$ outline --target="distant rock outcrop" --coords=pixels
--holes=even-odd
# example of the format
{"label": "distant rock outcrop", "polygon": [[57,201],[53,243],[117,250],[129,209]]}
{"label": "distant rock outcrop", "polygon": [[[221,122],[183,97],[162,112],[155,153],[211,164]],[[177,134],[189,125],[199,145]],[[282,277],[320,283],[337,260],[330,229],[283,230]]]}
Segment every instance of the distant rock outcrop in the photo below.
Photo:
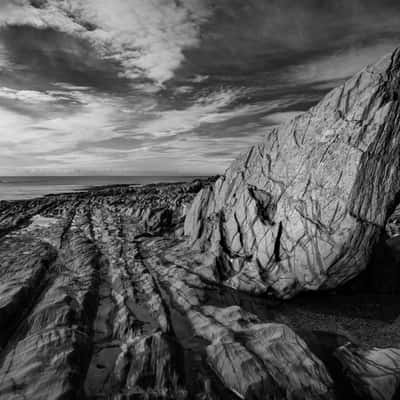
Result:
{"label": "distant rock outcrop", "polygon": [[400,200],[400,49],[373,66],[369,66],[329,94],[316,106],[290,122],[268,133],[262,143],[254,146],[234,162],[226,172],[213,186],[203,189],[197,196],[186,219],[185,232],[197,246],[215,256],[224,283],[234,288],[254,292],[270,292],[281,298],[289,298],[301,291],[334,288],[352,279],[367,267],[376,244],[385,230],[386,221]]}

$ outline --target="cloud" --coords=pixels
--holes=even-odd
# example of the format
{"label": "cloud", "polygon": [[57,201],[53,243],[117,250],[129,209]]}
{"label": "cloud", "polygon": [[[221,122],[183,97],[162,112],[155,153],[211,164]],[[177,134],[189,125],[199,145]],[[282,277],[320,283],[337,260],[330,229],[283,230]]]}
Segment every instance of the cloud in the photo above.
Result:
{"label": "cloud", "polygon": [[199,126],[203,123],[215,121],[215,122],[227,119],[231,116],[221,111],[232,103],[238,96],[238,92],[229,89],[215,92],[203,97],[198,98],[193,105],[181,110],[172,110],[160,111],[153,114],[151,119],[142,123],[135,131],[140,132],[157,137],[170,136],[189,131]]}
{"label": "cloud", "polygon": [[172,78],[176,69],[180,66],[184,59],[184,50],[199,45],[199,26],[209,17],[209,9],[203,5],[203,1],[188,0],[181,2],[170,0],[145,1],[141,0],[114,0],[111,4],[110,0],[49,0],[41,2],[41,7],[35,7],[28,0],[6,1],[0,8],[0,26],[14,26],[25,25],[40,29],[49,28],[82,38],[91,43],[102,58],[116,61],[122,65],[123,69],[122,75],[131,79],[146,77],[160,85]]}
{"label": "cloud", "polygon": [[4,91],[14,93],[10,100],[20,102],[29,102],[38,100],[47,102],[59,98],[58,96],[67,96],[80,104],[79,109],[72,113],[53,113],[48,110],[39,117],[8,110],[2,106],[0,110],[0,156],[5,149],[12,149],[16,157],[22,157],[31,156],[60,151],[65,154],[83,141],[93,143],[118,135],[114,132],[115,120],[115,110],[121,106],[117,99],[103,99],[94,95],[77,92],[60,92],[50,95],[27,91]]}
{"label": "cloud", "polygon": [[235,155],[260,139],[271,127],[286,121],[317,102],[332,86],[392,48],[400,37],[398,0],[339,0],[333,3],[316,0],[270,0],[31,0],[0,0],[0,173],[12,169],[17,173],[28,171],[102,171],[125,172],[152,171],[221,172]]}
{"label": "cloud", "polygon": [[[104,98],[84,88],[83,90],[63,84],[59,84],[59,90],[43,92],[21,91],[6,88],[0,89],[0,96],[12,104],[24,104],[47,107],[62,99],[78,104],[73,113],[68,113],[68,104],[63,112],[53,112],[49,107],[38,116],[2,107],[0,111],[0,160],[0,170],[12,160],[12,164],[20,171],[31,170],[43,171],[47,169],[63,170],[76,168],[87,170],[107,168],[155,171],[161,160],[165,168],[190,168],[193,173],[197,167],[203,171],[222,171],[226,162],[250,142],[246,132],[242,137],[229,138],[229,131],[223,138],[199,137],[193,136],[193,131],[202,124],[214,125],[218,128],[222,122],[264,109],[266,105],[252,108],[246,105],[230,108],[232,104],[240,98],[241,92],[230,90],[220,90],[198,98],[191,106],[178,110],[157,111],[151,104],[141,103],[135,108],[130,106],[126,99],[118,97]],[[220,152],[212,157],[208,154],[210,147]],[[221,152],[228,149],[231,155],[221,156]],[[279,105],[273,102],[271,109]]]}
{"label": "cloud", "polygon": [[289,71],[287,77],[297,84],[306,83],[312,83],[316,84],[325,82],[334,81],[327,87],[332,87],[332,85],[336,85],[337,81],[345,79],[351,76],[362,69],[366,66],[376,61],[381,57],[391,52],[400,43],[394,40],[375,44],[365,47],[353,48],[347,49],[330,54],[311,60],[304,64],[292,67]]}
{"label": "cloud", "polygon": [[4,46],[0,40],[0,71],[9,67],[10,66],[8,61],[7,52]]}
{"label": "cloud", "polygon": [[156,137],[168,137],[190,132],[202,127],[209,131],[209,136],[220,136],[214,131],[221,128],[223,136],[229,137],[230,133],[223,128],[222,124],[228,121],[235,121],[244,118],[250,119],[255,118],[259,114],[264,115],[272,112],[281,107],[287,107],[294,99],[273,100],[252,104],[241,104],[241,99],[246,96],[246,90],[242,89],[222,89],[198,98],[193,104],[186,108],[175,110],[167,110],[150,113],[150,119],[141,123],[135,128],[135,132]]}
{"label": "cloud", "polygon": [[36,91],[32,90],[17,90],[5,87],[0,87],[0,99],[4,99],[22,101],[28,103],[32,103],[34,104],[44,102],[50,102],[59,100],[60,98],[45,92]]}

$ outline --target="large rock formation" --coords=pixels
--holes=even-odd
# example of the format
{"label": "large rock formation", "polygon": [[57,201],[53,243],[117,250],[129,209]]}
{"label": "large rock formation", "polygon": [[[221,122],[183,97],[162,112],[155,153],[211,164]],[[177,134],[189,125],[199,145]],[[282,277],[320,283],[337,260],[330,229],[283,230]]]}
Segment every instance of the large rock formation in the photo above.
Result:
{"label": "large rock formation", "polygon": [[198,247],[214,256],[222,281],[233,288],[254,292],[270,292],[281,298],[288,298],[301,291],[334,288],[352,279],[367,267],[376,243],[380,241],[387,220],[400,199],[400,50],[396,50],[393,54],[366,68],[342,85],[328,94],[319,104],[290,122],[268,133],[263,142],[252,147],[234,162],[222,177],[212,186],[201,191],[195,199],[185,223],[185,232]]}
{"label": "large rock formation", "polygon": [[[187,248],[183,235],[184,215],[195,195],[207,182],[104,189],[86,193],[51,196],[30,201],[0,202],[0,400],[139,399],[197,400],[254,399],[295,400],[350,399],[393,400],[399,395],[400,373],[400,352],[394,348],[400,341],[400,318],[395,314],[388,319],[377,312],[364,316],[362,312],[350,317],[341,314],[343,308],[312,310],[312,300],[304,304],[282,304],[272,299],[251,296],[222,284],[212,256],[208,261],[202,252]],[[356,297],[345,302],[357,304]]]}

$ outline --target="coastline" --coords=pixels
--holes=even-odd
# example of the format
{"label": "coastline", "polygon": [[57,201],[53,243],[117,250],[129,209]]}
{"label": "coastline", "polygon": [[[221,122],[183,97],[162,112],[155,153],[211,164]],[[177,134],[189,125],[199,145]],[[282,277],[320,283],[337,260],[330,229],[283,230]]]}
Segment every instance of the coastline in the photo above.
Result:
{"label": "coastline", "polygon": [[0,201],[7,201],[26,200],[49,196],[64,195],[74,193],[80,193],[92,191],[100,191],[109,188],[136,186],[154,184],[189,182],[196,179],[208,179],[210,176],[92,176],[66,176],[62,177],[56,176],[42,176],[28,177],[18,176],[16,177],[4,177],[0,178]]}
{"label": "coastline", "polygon": [[[273,306],[283,318],[289,318],[291,326],[296,326],[300,329],[305,320],[317,330],[332,330],[335,323],[351,335],[359,336],[361,340],[372,345],[383,345],[382,336],[374,335],[374,330],[382,328],[386,324],[395,324],[400,327],[400,321],[394,309],[400,308],[400,295],[392,294],[382,295],[366,292],[352,294],[351,283],[341,288],[329,291],[301,294],[290,300],[276,302],[261,295],[250,295],[250,298],[258,298],[262,305],[260,309],[252,310],[262,318],[263,314],[262,307],[268,307]],[[7,210],[6,219],[14,220],[15,225],[7,230],[11,231],[28,228],[33,220],[35,228],[40,228],[40,223],[35,222],[35,218],[47,214],[46,208],[59,204],[63,207],[68,208],[69,204],[102,201],[121,203],[134,201],[141,207],[146,208],[140,212],[148,216],[160,210],[159,204],[153,204],[153,196],[169,197],[172,204],[182,193],[190,195],[185,202],[184,208],[193,200],[194,196],[201,188],[208,187],[216,181],[218,176],[204,178],[178,182],[164,182],[145,184],[121,184],[97,186],[88,186],[85,190],[52,194],[48,194],[37,198],[6,201],[0,199],[0,216]],[[386,332],[394,336],[388,341],[393,345],[400,341],[400,334]],[[180,220],[173,229],[181,232],[184,215],[180,215]],[[352,311],[342,307],[347,303],[352,305]],[[0,240],[5,231],[4,227],[0,231]],[[243,294],[242,301],[249,295]],[[236,291],[240,299],[240,291]],[[0,223],[4,225],[4,218]],[[142,221],[144,225],[150,224]]]}

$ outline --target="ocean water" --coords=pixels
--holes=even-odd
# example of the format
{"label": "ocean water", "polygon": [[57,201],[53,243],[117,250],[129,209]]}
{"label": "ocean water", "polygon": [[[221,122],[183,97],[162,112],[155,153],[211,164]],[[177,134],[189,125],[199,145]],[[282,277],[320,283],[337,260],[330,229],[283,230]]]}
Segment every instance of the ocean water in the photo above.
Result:
{"label": "ocean water", "polygon": [[0,177],[0,200],[11,200],[28,199],[43,196],[49,194],[53,194],[86,190],[91,187],[96,186],[135,184],[144,184],[168,182],[185,182],[198,178],[194,176],[41,176],[25,177]]}

